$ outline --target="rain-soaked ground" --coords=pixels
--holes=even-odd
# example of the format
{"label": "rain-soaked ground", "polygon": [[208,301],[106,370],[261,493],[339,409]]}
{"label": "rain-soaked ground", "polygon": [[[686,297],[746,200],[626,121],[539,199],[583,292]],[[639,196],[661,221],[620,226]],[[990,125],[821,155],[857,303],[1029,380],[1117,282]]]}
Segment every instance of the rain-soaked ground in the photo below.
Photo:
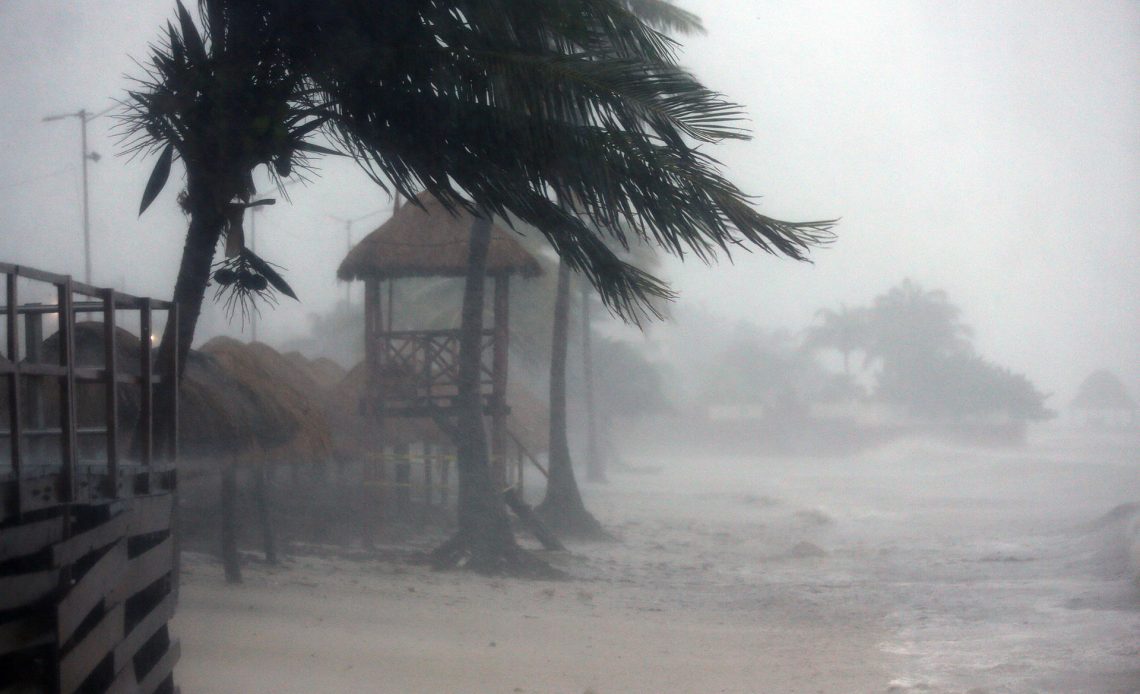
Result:
{"label": "rain-soaked ground", "polygon": [[[659,603],[725,611],[726,619],[761,620],[772,613],[846,625],[864,620],[884,627],[874,637],[891,673],[881,692],[1140,692],[1140,510],[1140,436],[1130,433],[1087,435],[1055,429],[1033,434],[1024,448],[997,450],[904,441],[854,458],[794,459],[754,455],[702,457],[689,451],[627,453],[625,461],[648,470],[646,475],[620,474],[610,486],[586,489],[598,515],[622,536],[622,544],[593,546],[581,553],[576,571],[610,584],[656,584]],[[631,599],[645,601],[644,592],[630,592]]]}
{"label": "rain-soaked ground", "polygon": [[[856,457],[804,458],[714,454],[657,439],[626,439],[625,461],[640,472],[613,472],[610,485],[585,485],[586,501],[619,542],[569,544],[571,552],[542,554],[571,575],[568,581],[544,582],[436,572],[410,558],[440,542],[443,534],[414,535],[374,553],[356,547],[302,546],[277,567],[250,560],[243,586],[225,586],[218,563],[207,555],[187,553],[175,633],[184,646],[177,674],[184,691],[306,693],[317,691],[550,693],[695,692],[842,694],[859,693],[1140,693],[1140,513],[1140,434],[1084,436],[1058,430],[1034,433],[1026,447],[997,451],[917,441],[898,442]],[[527,496],[534,502],[542,492],[531,485]]]}

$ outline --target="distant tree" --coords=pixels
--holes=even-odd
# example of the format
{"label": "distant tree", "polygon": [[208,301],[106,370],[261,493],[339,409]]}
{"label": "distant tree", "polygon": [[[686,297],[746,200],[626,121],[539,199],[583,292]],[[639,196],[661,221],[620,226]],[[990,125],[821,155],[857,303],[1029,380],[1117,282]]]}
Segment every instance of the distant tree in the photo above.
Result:
{"label": "distant tree", "polygon": [[907,278],[899,285],[876,297],[867,315],[865,346],[868,361],[878,361],[882,368],[879,378],[879,392],[893,399],[904,399],[917,388],[921,388],[929,377],[932,365],[945,358],[971,353],[971,329],[960,322],[960,309],[949,302],[947,295],[941,290],[929,291]]}
{"label": "distant tree", "polygon": [[823,308],[816,313],[817,322],[808,328],[805,338],[804,346],[810,351],[825,349],[834,349],[842,354],[844,374],[849,378],[851,374],[849,359],[851,354],[858,350],[867,350],[869,312],[863,308],[849,308],[842,303],[838,310]]}
{"label": "distant tree", "polygon": [[1115,421],[1132,423],[1136,421],[1137,405],[1128,392],[1120,378],[1108,370],[1099,370],[1090,374],[1081,384],[1071,404],[1073,409],[1084,413],[1087,422],[1093,422],[1103,424]]}
{"label": "distant tree", "polygon": [[991,363],[975,354],[971,342],[972,330],[960,321],[961,310],[950,302],[945,292],[938,290],[929,291],[908,279],[876,298],[866,313],[864,342],[868,360],[880,362],[882,369],[878,377],[877,395],[915,415],[930,419],[961,419],[1003,415],[1020,422],[1046,419],[1054,415],[1045,406],[1046,395],[1038,391],[1026,377]]}

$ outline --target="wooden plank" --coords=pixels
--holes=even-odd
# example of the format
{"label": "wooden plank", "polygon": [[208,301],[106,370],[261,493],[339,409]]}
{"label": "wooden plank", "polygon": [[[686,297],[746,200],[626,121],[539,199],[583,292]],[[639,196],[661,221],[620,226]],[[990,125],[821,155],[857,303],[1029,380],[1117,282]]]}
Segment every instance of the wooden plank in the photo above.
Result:
{"label": "wooden plank", "polygon": [[45,612],[40,612],[34,615],[0,624],[0,656],[52,643],[54,639],[54,631],[52,622]]}
{"label": "wooden plank", "polygon": [[87,554],[97,549],[111,544],[126,534],[129,522],[128,513],[120,514],[82,534],[74,536],[52,548],[53,565],[59,567],[69,565],[74,563]]}
{"label": "wooden plank", "polygon": [[173,567],[173,543],[171,538],[167,537],[161,543],[140,555],[129,560],[125,579],[123,583],[130,595],[148,586],[166,574],[170,573]]}
{"label": "wooden plank", "polygon": [[138,685],[133,664],[128,664],[128,666],[119,671],[116,675],[113,681],[103,694],[137,694],[141,691]]}
{"label": "wooden plank", "polygon": [[130,501],[130,511],[127,531],[128,535],[133,536],[170,529],[171,525],[174,498],[171,493],[137,497]]}
{"label": "wooden plank", "polygon": [[139,684],[139,694],[152,694],[172,672],[180,657],[180,641],[173,640],[165,654],[142,679]]}
{"label": "wooden plank", "polygon": [[49,519],[8,527],[0,530],[0,562],[13,558],[36,553],[61,540],[63,536],[63,522],[62,517],[58,516]]}
{"label": "wooden plank", "polygon": [[133,658],[144,644],[163,626],[167,624],[174,616],[176,605],[175,595],[171,592],[158,605],[153,608],[115,648],[114,660],[116,673],[130,666]]}
{"label": "wooden plank", "polygon": [[73,694],[86,678],[113,649],[123,636],[124,626],[124,606],[117,605],[86,635],[84,639],[61,658],[59,666],[60,688],[62,694]]}
{"label": "wooden plank", "polygon": [[59,588],[60,574],[56,569],[45,570],[0,577],[0,611],[15,609],[34,603],[50,595]]}
{"label": "wooden plank", "polygon": [[112,595],[120,582],[127,563],[127,554],[126,541],[122,540],[97,561],[95,565],[84,574],[60,602],[57,609],[58,629],[58,644],[65,644],[82,622],[98,604],[106,598],[113,598],[108,602],[118,602],[122,597]]}

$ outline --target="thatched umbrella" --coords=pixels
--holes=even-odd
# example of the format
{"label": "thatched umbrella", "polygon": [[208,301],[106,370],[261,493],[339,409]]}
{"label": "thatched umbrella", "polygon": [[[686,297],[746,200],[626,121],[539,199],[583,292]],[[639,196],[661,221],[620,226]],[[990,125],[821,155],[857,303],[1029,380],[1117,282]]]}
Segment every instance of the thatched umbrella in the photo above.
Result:
{"label": "thatched umbrella", "polygon": [[206,343],[199,351],[220,366],[230,378],[232,392],[242,394],[256,408],[248,416],[249,426],[259,445],[274,462],[293,464],[324,464],[332,455],[332,438],[322,404],[317,397],[318,385],[304,373],[294,368],[292,362],[271,348],[261,343],[245,344],[228,337],[217,337]]}

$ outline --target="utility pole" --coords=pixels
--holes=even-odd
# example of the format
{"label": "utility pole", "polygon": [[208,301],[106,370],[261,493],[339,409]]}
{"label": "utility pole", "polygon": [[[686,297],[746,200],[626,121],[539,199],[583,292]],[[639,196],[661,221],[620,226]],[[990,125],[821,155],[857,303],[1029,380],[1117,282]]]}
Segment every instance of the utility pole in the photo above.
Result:
{"label": "utility pole", "polygon": [[97,152],[88,151],[87,132],[87,126],[88,122],[108,112],[109,108],[97,114],[91,114],[85,109],[81,109],[77,112],[61,114],[44,117],[42,122],[49,122],[61,120],[68,118],[77,118],[81,124],[81,146],[83,213],[83,230],[85,265],[84,282],[90,285],[92,281],[92,265],[90,235],[89,207],[88,161],[97,162],[102,158]]}

